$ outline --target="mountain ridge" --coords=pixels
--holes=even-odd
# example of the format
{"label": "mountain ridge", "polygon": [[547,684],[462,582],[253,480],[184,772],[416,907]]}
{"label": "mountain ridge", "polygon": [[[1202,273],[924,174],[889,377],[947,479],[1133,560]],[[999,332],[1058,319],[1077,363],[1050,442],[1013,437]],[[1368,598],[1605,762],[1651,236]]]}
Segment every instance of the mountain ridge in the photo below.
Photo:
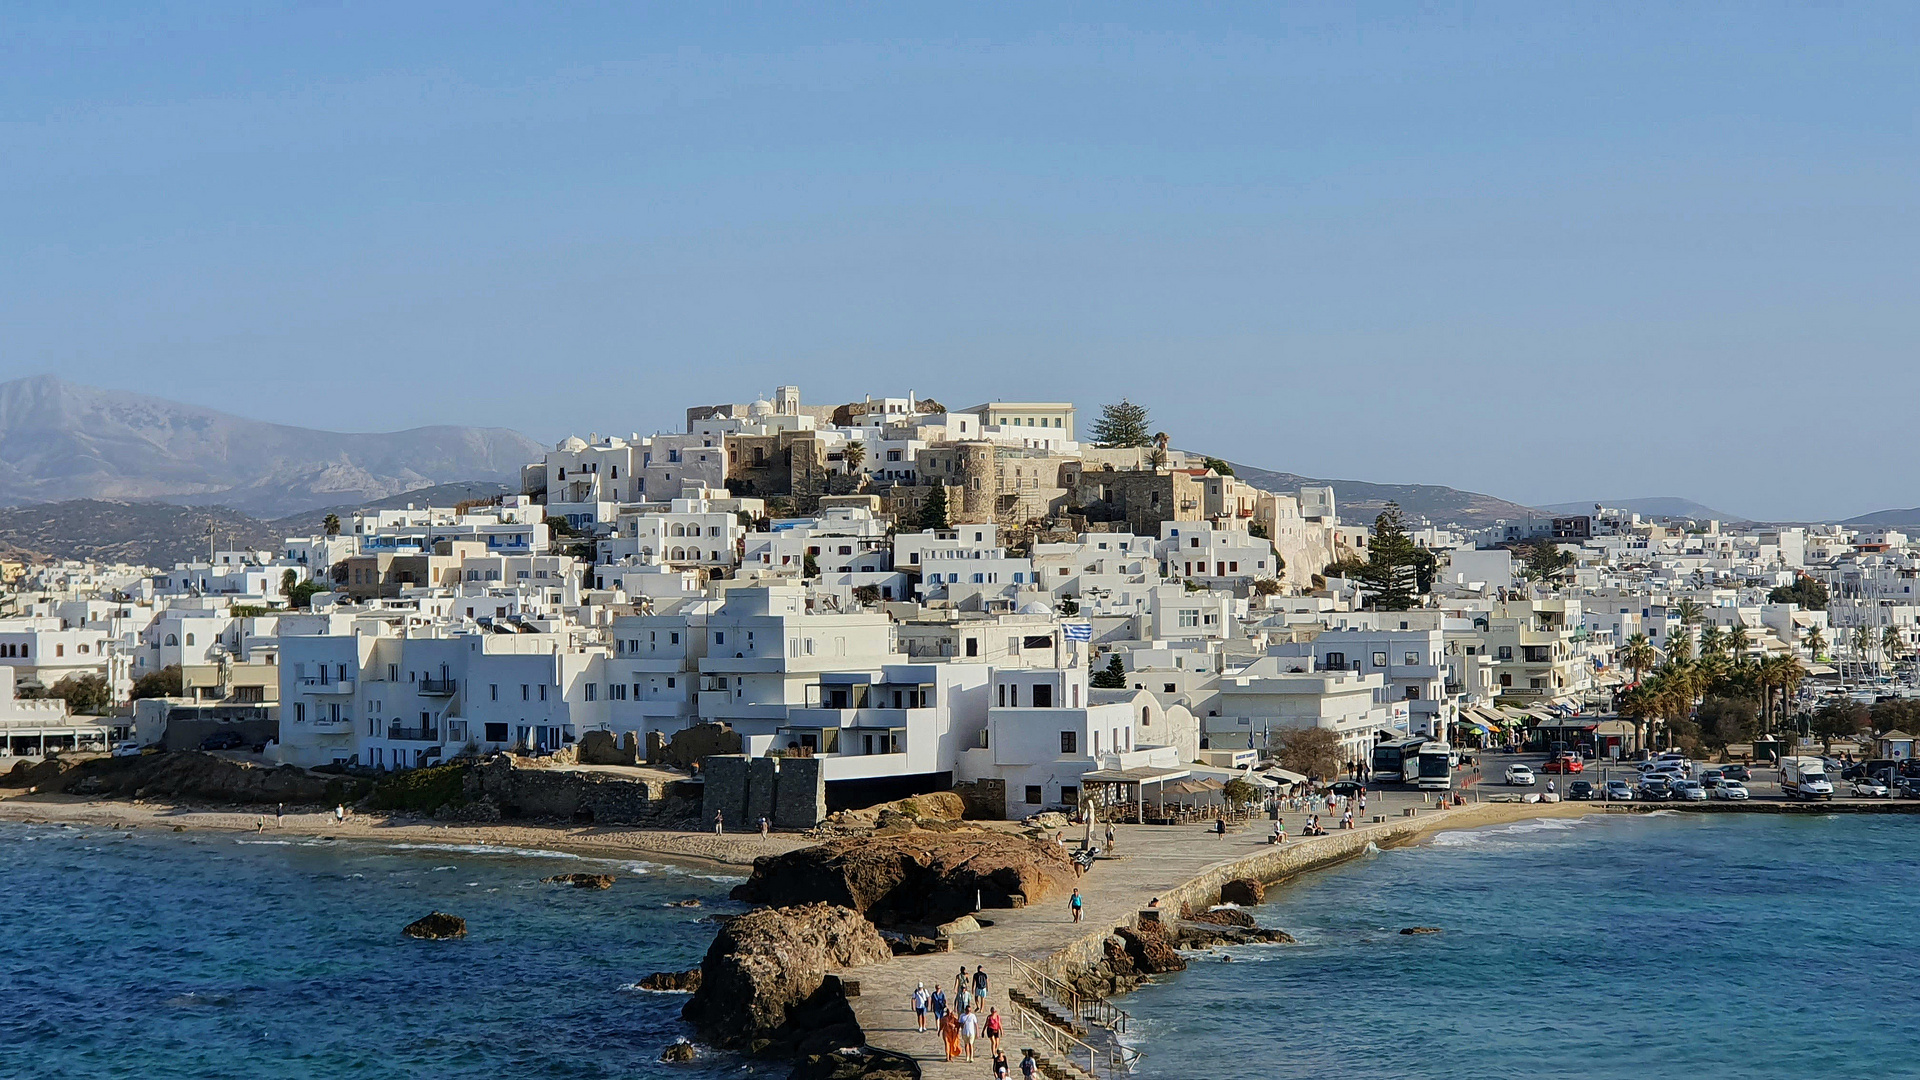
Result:
{"label": "mountain ridge", "polygon": [[1335,511],[1342,520],[1368,524],[1389,501],[1396,502],[1409,519],[1477,527],[1540,513],[1534,508],[1476,492],[1429,484],[1384,484],[1364,481],[1319,479],[1230,462],[1237,477],[1267,491],[1286,494],[1302,486],[1331,486],[1335,493]]}
{"label": "mountain ridge", "polygon": [[272,517],[320,507],[375,500],[446,482],[517,483],[522,464],[539,458],[545,447],[510,429],[438,425],[391,432],[347,433],[255,420],[135,392],[82,386],[49,374],[0,382],[0,504],[56,503],[77,500],[140,502],[162,500],[184,505],[221,506],[250,515]]}

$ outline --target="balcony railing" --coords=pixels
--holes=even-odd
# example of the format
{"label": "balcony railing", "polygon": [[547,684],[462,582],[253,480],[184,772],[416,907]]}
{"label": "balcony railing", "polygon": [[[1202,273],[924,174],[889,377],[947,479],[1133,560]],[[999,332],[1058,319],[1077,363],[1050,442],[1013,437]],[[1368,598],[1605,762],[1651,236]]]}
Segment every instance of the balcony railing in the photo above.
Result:
{"label": "balcony railing", "polygon": [[315,677],[302,677],[300,681],[301,688],[309,693],[324,694],[353,694],[355,687],[354,679],[322,679]]}
{"label": "balcony railing", "polygon": [[435,727],[404,727],[396,725],[388,728],[387,739],[395,741],[409,741],[436,742],[440,741],[439,729]]}
{"label": "balcony railing", "polygon": [[453,694],[456,689],[456,680],[448,679],[423,679],[418,684],[418,692],[423,695],[446,696]]}

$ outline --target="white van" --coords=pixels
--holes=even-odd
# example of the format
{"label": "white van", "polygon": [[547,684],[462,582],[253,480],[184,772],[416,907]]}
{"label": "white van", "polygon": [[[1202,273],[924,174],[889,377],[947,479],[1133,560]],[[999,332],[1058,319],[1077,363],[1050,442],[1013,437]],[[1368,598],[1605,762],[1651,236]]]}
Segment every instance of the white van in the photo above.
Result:
{"label": "white van", "polygon": [[1780,784],[1783,795],[1794,798],[1807,799],[1831,799],[1835,790],[1827,774],[1824,761],[1817,757],[1787,757],[1780,761]]}

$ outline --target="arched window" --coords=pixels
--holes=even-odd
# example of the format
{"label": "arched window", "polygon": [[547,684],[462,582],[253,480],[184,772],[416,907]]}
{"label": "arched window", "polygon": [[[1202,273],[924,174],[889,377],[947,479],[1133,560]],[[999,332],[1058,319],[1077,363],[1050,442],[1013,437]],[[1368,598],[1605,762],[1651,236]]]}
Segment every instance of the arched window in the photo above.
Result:
{"label": "arched window", "polygon": [[191,633],[187,633],[185,636],[185,644],[192,647],[195,643],[195,636]]}
{"label": "arched window", "polygon": [[169,633],[166,637],[164,643],[167,646],[171,647],[179,645],[176,635]]}
{"label": "arched window", "polygon": [[1142,726],[1150,726],[1151,722],[1151,716],[1150,707],[1143,707],[1142,710],[1141,722]]}

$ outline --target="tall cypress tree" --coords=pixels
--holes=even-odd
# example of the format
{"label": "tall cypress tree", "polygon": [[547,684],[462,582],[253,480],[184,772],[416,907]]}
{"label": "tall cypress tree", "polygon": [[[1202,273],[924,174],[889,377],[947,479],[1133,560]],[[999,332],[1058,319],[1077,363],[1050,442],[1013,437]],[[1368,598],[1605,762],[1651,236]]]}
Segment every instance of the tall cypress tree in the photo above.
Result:
{"label": "tall cypress tree", "polygon": [[1376,519],[1370,543],[1370,560],[1360,579],[1373,591],[1372,604],[1377,610],[1407,611],[1415,605],[1415,589],[1417,585],[1417,566],[1420,561],[1417,547],[1407,535],[1403,515],[1396,502],[1388,502]]}
{"label": "tall cypress tree", "polygon": [[949,528],[947,500],[944,485],[936,485],[919,510],[916,524],[922,529],[943,530]]}

